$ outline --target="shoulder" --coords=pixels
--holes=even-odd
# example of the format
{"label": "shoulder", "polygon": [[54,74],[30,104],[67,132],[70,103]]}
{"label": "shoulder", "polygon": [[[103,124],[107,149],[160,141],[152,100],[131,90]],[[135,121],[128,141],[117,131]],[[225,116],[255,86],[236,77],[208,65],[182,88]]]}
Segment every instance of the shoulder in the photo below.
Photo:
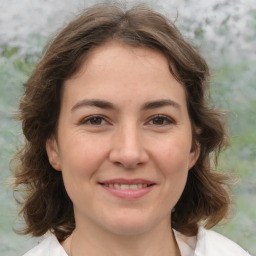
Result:
{"label": "shoulder", "polygon": [[197,241],[195,251],[195,255],[200,255],[215,256],[219,255],[228,256],[248,256],[250,255],[239,246],[239,245],[220,234],[210,230],[207,230],[200,226],[199,231],[197,237]]}
{"label": "shoulder", "polygon": [[68,256],[63,248],[58,241],[56,237],[52,234],[50,236],[45,239],[40,243],[22,256],[53,256],[51,255],[58,256]]}
{"label": "shoulder", "polygon": [[246,251],[242,249],[239,245],[220,234],[210,230],[208,230],[202,227],[199,227],[198,234],[195,236],[189,237],[182,234],[174,230],[174,233],[182,256],[192,256],[190,255],[197,256],[250,256]]}

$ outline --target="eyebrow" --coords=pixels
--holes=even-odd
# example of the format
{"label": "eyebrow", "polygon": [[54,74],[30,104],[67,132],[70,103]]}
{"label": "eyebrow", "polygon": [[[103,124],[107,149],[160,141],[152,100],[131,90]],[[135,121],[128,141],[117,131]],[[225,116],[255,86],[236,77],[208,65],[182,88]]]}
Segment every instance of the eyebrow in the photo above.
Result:
{"label": "eyebrow", "polygon": [[179,110],[181,109],[181,105],[174,101],[169,99],[162,99],[164,100],[159,100],[147,102],[143,104],[142,109],[142,110],[146,110],[158,108],[167,106],[171,106]]}
{"label": "eyebrow", "polygon": [[[117,110],[117,107],[113,104],[110,102],[102,100],[93,99],[87,100],[89,99],[85,99],[78,102],[73,106],[71,110],[72,112],[80,107],[91,106],[104,109]],[[141,109],[143,110],[147,110],[154,109],[167,106],[171,106],[179,110],[181,109],[181,105],[176,102],[172,100],[168,99],[164,99],[162,100],[150,101],[143,104]]]}
{"label": "eyebrow", "polygon": [[85,99],[83,100],[82,100],[78,102],[72,107],[71,111],[73,111],[81,107],[88,106],[99,107],[97,108],[108,109],[115,110],[116,108],[113,104],[107,101],[101,100],[92,99],[90,100]]}

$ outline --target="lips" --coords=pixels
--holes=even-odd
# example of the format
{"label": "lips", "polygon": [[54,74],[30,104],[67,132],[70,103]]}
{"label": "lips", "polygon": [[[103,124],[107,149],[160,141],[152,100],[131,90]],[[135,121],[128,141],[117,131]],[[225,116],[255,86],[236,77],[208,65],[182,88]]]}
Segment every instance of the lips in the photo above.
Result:
{"label": "lips", "polygon": [[106,190],[106,191],[115,196],[124,199],[137,199],[144,196],[150,192],[156,183],[153,182],[148,180],[142,179],[113,179],[111,180],[107,180],[99,182],[99,185]]}
{"label": "lips", "polygon": [[110,180],[106,180],[98,183],[100,184],[109,187],[113,187],[117,189],[139,189],[147,187],[156,184],[152,181],[151,181],[143,179],[112,179]]}
{"label": "lips", "polygon": [[114,183],[116,184],[110,183],[111,184],[106,183],[106,184],[104,183],[103,185],[107,187],[118,189],[125,190],[133,190],[145,188],[146,187],[151,185],[143,184],[124,184]]}

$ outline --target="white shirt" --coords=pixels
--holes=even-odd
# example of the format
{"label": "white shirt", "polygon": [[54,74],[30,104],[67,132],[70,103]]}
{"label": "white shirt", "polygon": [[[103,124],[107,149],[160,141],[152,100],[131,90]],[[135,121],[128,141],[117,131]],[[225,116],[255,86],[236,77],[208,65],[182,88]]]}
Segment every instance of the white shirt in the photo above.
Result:
{"label": "white shirt", "polygon": [[[235,243],[227,238],[213,231],[204,229],[203,227],[200,227],[197,236],[189,237],[184,235],[174,230],[175,237],[179,247],[182,256],[250,256],[247,252],[243,250],[240,246]],[[22,256],[68,256],[64,249],[58,241],[56,237],[52,233],[48,238],[44,239],[41,243]]]}

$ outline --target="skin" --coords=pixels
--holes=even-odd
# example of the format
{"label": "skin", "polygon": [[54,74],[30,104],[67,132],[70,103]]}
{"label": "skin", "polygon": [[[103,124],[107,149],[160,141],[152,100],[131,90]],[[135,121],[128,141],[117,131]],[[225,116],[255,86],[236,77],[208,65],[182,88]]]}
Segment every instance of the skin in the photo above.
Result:
{"label": "skin", "polygon": [[[111,255],[158,255],[167,256],[179,254],[175,239],[171,229],[171,211],[179,199],[185,186],[189,169],[194,165],[198,157],[199,151],[191,151],[192,140],[191,125],[188,113],[184,88],[170,73],[166,57],[161,53],[151,49],[140,47],[133,47],[113,42],[108,43],[93,50],[82,65],[78,73],[65,82],[58,125],[57,138],[51,137],[46,144],[46,148],[50,162],[57,171],[62,171],[65,187],[74,205],[76,228],[72,241],[72,256],[84,255],[83,251],[92,256]],[[154,184],[149,192],[138,198],[120,198],[110,193],[99,183],[103,181],[118,178],[129,179],[145,179],[150,181]],[[62,243],[66,251],[70,253],[71,237]],[[108,103],[99,105],[91,102],[96,99]]]}

